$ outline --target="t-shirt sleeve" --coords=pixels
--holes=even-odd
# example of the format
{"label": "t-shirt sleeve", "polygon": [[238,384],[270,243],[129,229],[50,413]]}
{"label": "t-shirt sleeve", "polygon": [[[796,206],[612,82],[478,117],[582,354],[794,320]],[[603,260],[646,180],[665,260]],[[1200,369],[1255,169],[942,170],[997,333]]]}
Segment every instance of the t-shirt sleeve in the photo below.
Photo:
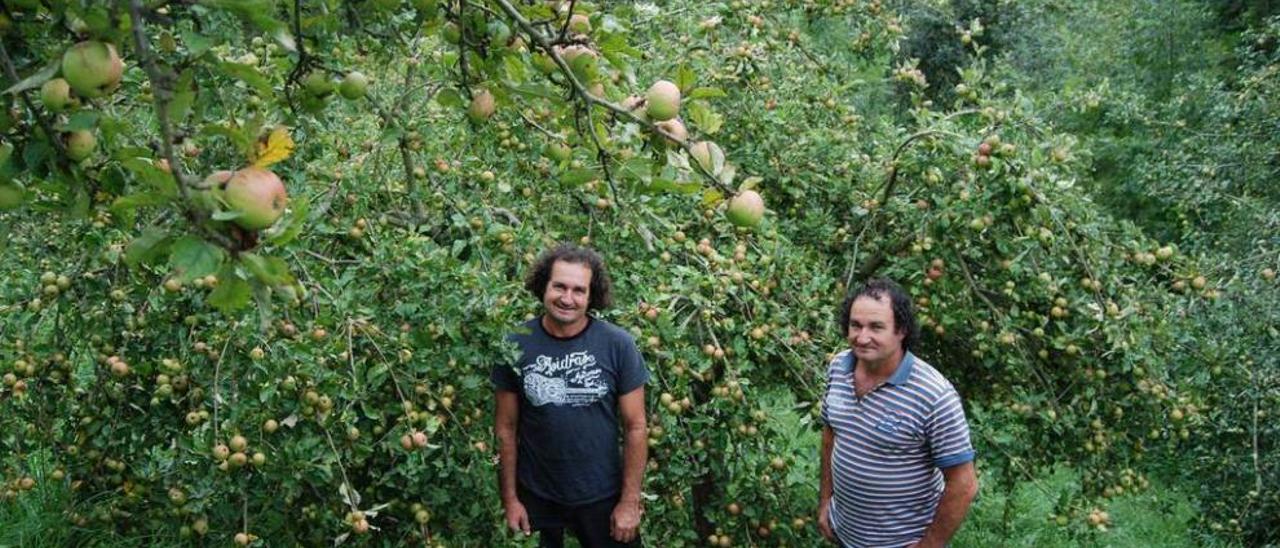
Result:
{"label": "t-shirt sleeve", "polygon": [[837,355],[829,364],[826,371],[825,380],[825,386],[820,404],[820,420],[822,425],[826,426],[830,426],[829,399],[831,388],[840,376],[843,367],[842,362],[844,355]]}
{"label": "t-shirt sleeve", "polygon": [[620,339],[618,353],[619,365],[618,369],[619,373],[617,386],[619,395],[626,394],[646,384],[649,379],[649,372],[643,358],[631,336],[623,335]]}
{"label": "t-shirt sleeve", "polygon": [[521,387],[518,376],[513,365],[508,364],[498,364],[492,367],[490,374],[490,381],[496,391],[503,391],[518,392]]}
{"label": "t-shirt sleeve", "polygon": [[949,388],[936,403],[926,423],[926,431],[933,461],[936,467],[943,469],[973,461],[975,454],[970,437],[970,433],[959,395],[954,388]]}

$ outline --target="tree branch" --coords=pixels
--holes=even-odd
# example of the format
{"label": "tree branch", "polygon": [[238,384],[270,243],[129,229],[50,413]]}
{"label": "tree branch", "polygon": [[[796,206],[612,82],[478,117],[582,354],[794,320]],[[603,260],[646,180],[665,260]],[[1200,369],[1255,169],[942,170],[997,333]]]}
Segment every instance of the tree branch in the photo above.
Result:
{"label": "tree branch", "polygon": [[182,166],[178,160],[172,145],[173,133],[168,114],[168,109],[172,94],[167,77],[161,72],[151,53],[145,33],[145,23],[141,12],[142,8],[140,0],[129,0],[129,10],[132,23],[135,47],[140,59],[140,63],[151,82],[157,120],[160,126],[162,155],[169,164],[169,170],[176,183],[183,202],[182,206],[184,215],[202,234],[222,247],[234,252],[239,251],[240,247],[237,242],[224,234],[211,230],[204,225],[205,217],[203,213],[192,207],[188,178],[183,175]]}
{"label": "tree branch", "polygon": [[[552,43],[532,26],[530,22],[507,0],[494,0],[503,10],[531,40],[551,58],[566,78],[573,93],[589,107],[598,105],[677,144],[688,153],[692,155],[692,145],[687,141],[678,139],[670,133],[658,127],[655,123],[640,117],[631,111],[615,103],[589,93],[583,83],[578,79],[561,55],[555,52]],[[696,161],[690,163],[692,167],[714,185],[729,194],[735,194],[734,189],[722,183],[716,175],[709,172]]]}

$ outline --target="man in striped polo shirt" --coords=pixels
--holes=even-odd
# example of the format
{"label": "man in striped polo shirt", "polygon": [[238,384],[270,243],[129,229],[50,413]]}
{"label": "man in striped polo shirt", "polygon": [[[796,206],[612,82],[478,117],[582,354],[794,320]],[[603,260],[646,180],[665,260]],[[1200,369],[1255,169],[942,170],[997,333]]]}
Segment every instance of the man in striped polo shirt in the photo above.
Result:
{"label": "man in striped polo shirt", "polygon": [[828,369],[828,385],[822,408],[823,431],[818,526],[824,537],[842,546],[944,547],[962,523],[978,488],[968,427],[957,391],[937,370],[909,352],[919,335],[910,298],[894,281],[871,280],[843,303],[840,318],[851,348],[836,355]]}

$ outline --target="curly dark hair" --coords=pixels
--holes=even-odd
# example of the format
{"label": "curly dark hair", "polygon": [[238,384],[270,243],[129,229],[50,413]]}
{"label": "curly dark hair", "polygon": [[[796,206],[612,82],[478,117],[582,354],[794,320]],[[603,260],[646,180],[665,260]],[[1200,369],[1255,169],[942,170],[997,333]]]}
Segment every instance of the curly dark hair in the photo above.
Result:
{"label": "curly dark hair", "polygon": [[561,244],[542,253],[532,266],[525,278],[525,288],[541,302],[544,297],[554,263],[558,261],[586,265],[592,273],[589,289],[588,310],[606,310],[612,303],[611,282],[602,257],[594,250],[569,244]]}
{"label": "curly dark hair", "polygon": [[849,294],[844,301],[837,316],[841,338],[847,337],[852,305],[855,300],[860,297],[870,297],[877,300],[887,296],[890,301],[894,319],[894,327],[896,332],[905,334],[902,344],[904,352],[908,351],[919,341],[919,328],[915,317],[912,300],[902,287],[889,279],[877,278],[868,281],[856,291]]}

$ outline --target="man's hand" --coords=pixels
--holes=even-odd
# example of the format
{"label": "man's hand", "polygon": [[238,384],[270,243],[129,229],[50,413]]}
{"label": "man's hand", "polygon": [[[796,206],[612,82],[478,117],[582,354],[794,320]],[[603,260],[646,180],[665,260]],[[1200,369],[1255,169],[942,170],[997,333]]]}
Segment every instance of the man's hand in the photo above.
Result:
{"label": "man's hand", "polygon": [[622,543],[629,543],[637,539],[637,532],[641,517],[642,511],[639,503],[634,501],[620,501],[616,506],[611,516],[610,529],[611,538]]}
{"label": "man's hand", "polygon": [[506,522],[511,531],[516,532],[522,532],[526,535],[531,535],[531,527],[526,508],[519,500],[513,500],[504,504],[504,509]]}
{"label": "man's hand", "polygon": [[830,499],[824,503],[820,504],[818,512],[817,526],[822,536],[829,541],[836,542],[836,538],[830,522]]}

